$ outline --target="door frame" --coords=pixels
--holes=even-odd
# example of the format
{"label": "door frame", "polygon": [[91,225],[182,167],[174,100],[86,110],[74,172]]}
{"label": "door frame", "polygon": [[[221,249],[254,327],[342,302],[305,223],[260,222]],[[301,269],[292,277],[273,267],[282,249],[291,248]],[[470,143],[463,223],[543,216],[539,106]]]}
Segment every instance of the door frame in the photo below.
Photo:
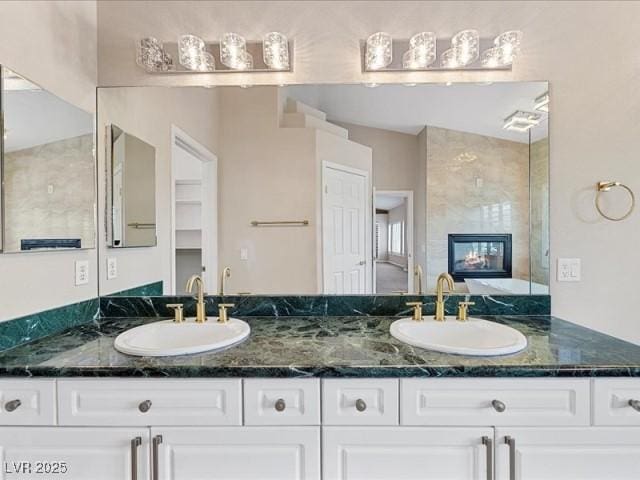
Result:
{"label": "door frame", "polygon": [[325,205],[326,171],[330,169],[336,170],[363,177],[366,191],[364,193],[364,202],[365,232],[364,230],[365,246],[364,256],[365,258],[365,290],[364,294],[370,294],[372,291],[372,266],[373,260],[372,237],[370,233],[372,228],[371,222],[372,218],[371,212],[373,203],[371,194],[372,190],[371,180],[369,171],[363,170],[329,161],[322,161],[321,166],[321,203],[320,220],[321,228],[319,246],[319,257],[321,261],[322,280],[321,285],[321,293],[325,293],[327,267],[326,262],[324,244],[324,237]]}
{"label": "door frame", "polygon": [[202,257],[202,263],[206,270],[202,274],[207,291],[214,292],[218,290],[217,280],[218,262],[218,191],[217,187],[218,165],[218,158],[215,154],[176,125],[171,124],[171,162],[170,185],[171,221],[170,247],[171,253],[170,280],[164,289],[166,294],[176,294],[176,288],[176,201],[175,182],[176,174],[175,167],[176,149],[186,149],[203,163],[201,189],[202,238],[210,238],[207,244],[209,248],[205,248],[204,242],[201,241]]}
{"label": "door frame", "polygon": [[[406,225],[406,230],[405,235],[407,246],[407,270],[408,284],[407,293],[410,294],[414,293],[414,270],[415,266],[414,253],[414,245],[415,241],[414,234],[414,192],[411,190],[376,190],[373,197],[373,225],[375,225],[376,206],[375,204],[377,195],[387,195],[405,198],[407,204]],[[375,294],[376,292],[377,271],[374,267],[372,274],[373,275],[372,282]],[[374,236],[376,230],[372,230]]]}

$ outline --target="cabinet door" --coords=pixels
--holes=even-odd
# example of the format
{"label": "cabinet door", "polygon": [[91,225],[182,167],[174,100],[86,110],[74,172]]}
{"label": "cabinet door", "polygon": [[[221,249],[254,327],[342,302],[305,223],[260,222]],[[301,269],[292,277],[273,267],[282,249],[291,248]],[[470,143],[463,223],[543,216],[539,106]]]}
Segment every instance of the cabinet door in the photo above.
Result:
{"label": "cabinet door", "polygon": [[483,437],[493,439],[493,428],[467,428],[395,427],[325,427],[323,431],[323,480],[487,480],[490,475],[486,459],[492,459],[491,447],[483,444]]}
{"label": "cabinet door", "polygon": [[[627,480],[636,480],[640,478],[640,428],[536,428],[496,429],[496,480],[600,480],[604,479]],[[510,444],[505,443],[505,436],[510,440]]]}
{"label": "cabinet door", "polygon": [[154,443],[152,463],[158,467],[157,480],[320,480],[320,427],[213,427],[191,428],[168,427],[152,429],[151,435]]}
{"label": "cabinet door", "polygon": [[1,467],[0,480],[37,480],[58,478],[66,480],[147,480],[149,476],[148,460],[149,438],[147,429],[109,428],[3,427],[0,431],[0,461]]}

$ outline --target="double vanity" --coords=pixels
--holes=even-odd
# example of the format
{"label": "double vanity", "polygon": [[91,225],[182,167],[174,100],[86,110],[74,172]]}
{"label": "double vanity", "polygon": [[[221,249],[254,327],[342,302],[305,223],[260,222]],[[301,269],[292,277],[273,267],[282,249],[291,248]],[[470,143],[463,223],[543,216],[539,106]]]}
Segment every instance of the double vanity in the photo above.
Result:
{"label": "double vanity", "polygon": [[[206,297],[204,310],[215,311],[221,304],[236,303],[235,313],[251,331],[249,337],[231,348],[198,354],[164,357],[123,355],[113,347],[121,333],[152,326],[171,325],[174,332],[213,328],[218,323],[215,318],[201,324],[188,317],[198,312],[197,301],[189,297],[103,298],[101,320],[0,353],[0,436],[6,479],[30,480],[45,476],[15,472],[27,464],[67,472],[54,478],[91,480],[248,479],[366,480],[377,479],[636,479],[640,470],[640,380],[640,347],[543,314],[484,315],[492,308],[505,308],[505,297],[461,298],[475,301],[478,320],[434,322],[437,297],[368,299],[317,297],[303,314],[303,300],[245,297]],[[485,323],[515,330],[527,340],[526,348],[512,355],[478,357],[440,353],[397,340],[393,326],[430,325],[473,326]],[[166,319],[179,303],[184,304],[185,322]],[[411,301],[423,304],[424,322],[413,321]],[[402,301],[403,308],[394,315],[387,312]],[[358,310],[368,301],[373,315]],[[446,313],[455,306],[450,298]]]}

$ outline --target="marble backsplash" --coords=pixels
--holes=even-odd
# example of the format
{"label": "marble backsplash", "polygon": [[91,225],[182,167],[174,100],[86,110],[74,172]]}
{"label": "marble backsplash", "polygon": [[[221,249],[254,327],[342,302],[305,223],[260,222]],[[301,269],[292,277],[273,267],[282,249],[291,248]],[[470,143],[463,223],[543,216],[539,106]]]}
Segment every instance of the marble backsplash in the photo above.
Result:
{"label": "marble backsplash", "polygon": [[[405,316],[411,314],[411,307],[405,306],[407,302],[422,301],[424,315],[432,315],[435,310],[435,296],[399,295],[372,295],[367,296],[209,296],[205,299],[207,312],[211,316],[217,315],[217,305],[222,302],[236,304],[230,314],[241,317],[252,316],[273,316],[278,317],[301,316]],[[470,309],[470,315],[550,315],[551,299],[548,295],[519,296],[511,295],[492,296],[488,295],[458,295],[449,297],[445,304],[447,315],[455,315],[458,301],[471,301],[476,303]],[[186,316],[195,316],[195,299],[191,296],[126,297],[118,296],[115,297],[102,297],[100,303],[100,317],[169,317],[174,313],[166,304],[183,303]]]}

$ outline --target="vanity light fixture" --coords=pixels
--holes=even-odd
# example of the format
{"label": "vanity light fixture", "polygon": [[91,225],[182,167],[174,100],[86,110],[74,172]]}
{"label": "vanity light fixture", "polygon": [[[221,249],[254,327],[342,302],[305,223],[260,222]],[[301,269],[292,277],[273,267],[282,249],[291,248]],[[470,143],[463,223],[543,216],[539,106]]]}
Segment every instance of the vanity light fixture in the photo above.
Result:
{"label": "vanity light fixture", "polygon": [[[176,43],[164,44],[154,37],[148,37],[138,41],[136,62],[149,73],[217,73],[240,72],[248,73],[257,72],[290,72],[292,68],[292,45],[284,34],[277,32],[270,32],[264,35],[262,41],[248,41],[241,34],[226,31],[221,37],[219,42],[207,42],[200,37],[190,34],[181,35]],[[178,60],[176,65],[173,61],[173,53]]]}
{"label": "vanity light fixture", "polygon": [[507,130],[519,132],[525,132],[539,124],[542,118],[541,114],[532,112],[516,111],[504,120],[503,128]]}
{"label": "vanity light fixture", "polygon": [[534,104],[534,109],[538,111],[548,113],[549,111],[549,103],[550,101],[548,92],[545,92],[545,93],[536,98]]}
{"label": "vanity light fixture", "polygon": [[[465,29],[455,34],[450,40],[437,38],[435,33],[426,31],[415,34],[408,40],[394,40],[388,33],[382,32],[374,33],[361,43],[362,67],[364,72],[382,71],[387,72],[416,71],[479,70],[511,70],[514,58],[520,53],[520,45],[523,35],[521,31],[513,30],[507,31],[493,38],[481,38],[478,31],[473,29]],[[449,44],[446,48],[437,48]]]}
{"label": "vanity light fixture", "polygon": [[393,58],[392,51],[392,44],[393,44],[391,35],[385,32],[378,32],[369,36],[366,42],[366,56],[365,61],[367,70],[379,70],[391,64]]}

